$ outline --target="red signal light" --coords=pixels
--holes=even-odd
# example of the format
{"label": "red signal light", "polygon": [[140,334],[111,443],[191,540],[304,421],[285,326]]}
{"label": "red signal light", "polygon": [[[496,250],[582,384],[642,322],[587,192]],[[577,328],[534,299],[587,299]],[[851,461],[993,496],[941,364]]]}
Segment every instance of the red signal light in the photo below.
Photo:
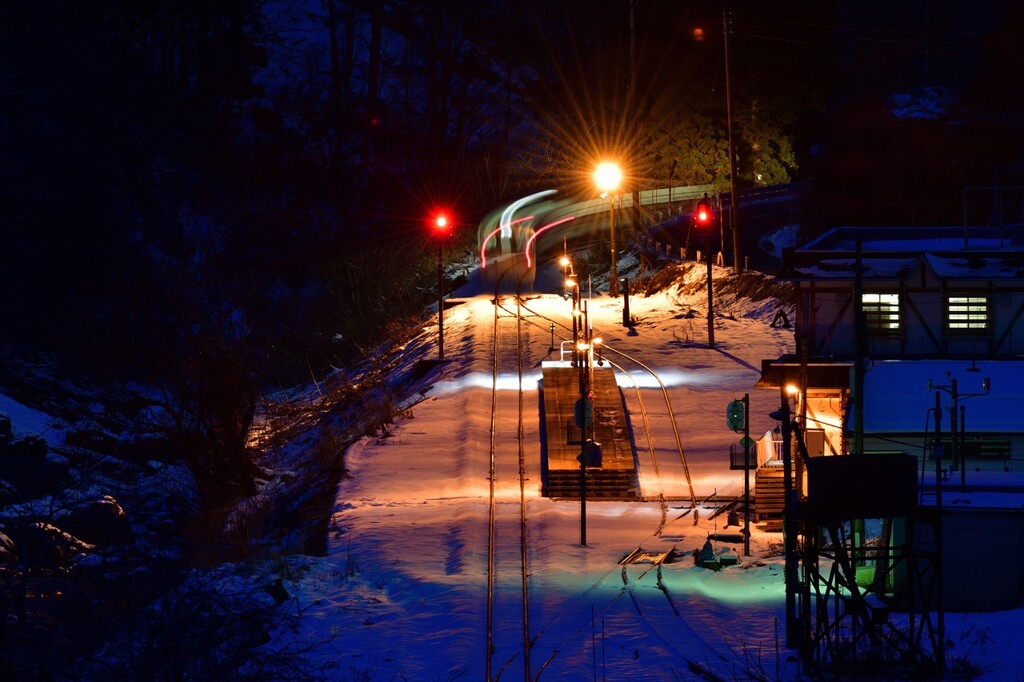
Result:
{"label": "red signal light", "polygon": [[706,197],[698,201],[693,212],[693,219],[698,227],[710,227],[712,223],[713,213],[710,203]]}
{"label": "red signal light", "polygon": [[445,213],[437,213],[432,220],[432,225],[436,233],[445,233],[449,231],[451,226],[450,220]]}

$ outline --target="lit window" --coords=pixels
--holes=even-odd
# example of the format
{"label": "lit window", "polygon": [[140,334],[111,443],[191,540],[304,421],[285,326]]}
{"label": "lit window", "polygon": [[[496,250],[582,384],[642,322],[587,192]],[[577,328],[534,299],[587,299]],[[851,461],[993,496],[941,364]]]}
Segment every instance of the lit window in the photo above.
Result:
{"label": "lit window", "polygon": [[989,301],[987,296],[981,295],[956,295],[947,297],[947,327],[950,332],[988,332],[990,327]]}
{"label": "lit window", "polygon": [[878,333],[896,334],[900,332],[901,328],[899,293],[863,293],[861,305],[865,318],[868,331]]}

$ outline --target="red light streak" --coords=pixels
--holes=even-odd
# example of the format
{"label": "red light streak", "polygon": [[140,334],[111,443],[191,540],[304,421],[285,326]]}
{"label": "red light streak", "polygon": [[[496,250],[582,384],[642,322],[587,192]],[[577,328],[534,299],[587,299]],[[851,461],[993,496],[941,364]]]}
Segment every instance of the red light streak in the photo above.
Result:
{"label": "red light streak", "polygon": [[532,262],[530,256],[530,251],[531,245],[541,233],[551,228],[575,219],[575,216],[570,216],[550,223],[536,230],[527,241],[524,252],[527,262],[527,267],[532,267]]}
{"label": "red light streak", "polygon": [[[486,254],[487,243],[502,229],[501,224],[490,233],[487,236],[482,242],[480,251],[481,269],[486,268],[487,263]],[[511,225],[525,221],[532,220],[535,216],[527,216],[513,221],[508,224]]]}

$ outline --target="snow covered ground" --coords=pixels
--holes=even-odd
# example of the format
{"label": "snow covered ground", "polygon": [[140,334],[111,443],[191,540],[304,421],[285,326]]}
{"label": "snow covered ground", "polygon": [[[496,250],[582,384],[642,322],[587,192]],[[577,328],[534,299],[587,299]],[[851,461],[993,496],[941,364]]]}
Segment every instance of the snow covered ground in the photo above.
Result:
{"label": "snow covered ground", "polygon": [[[779,534],[753,528],[750,558],[717,572],[694,566],[691,557],[659,567],[641,563],[621,567],[618,562],[632,550],[690,552],[701,547],[710,533],[740,530],[704,508],[684,516],[691,499],[659,386],[638,372],[634,375],[649,411],[659,472],[654,469],[643,432],[633,423],[645,502],[587,502],[587,546],[580,546],[580,502],[541,498],[537,380],[542,360],[553,359],[547,322],[527,326],[526,377],[520,388],[513,365],[503,369],[497,406],[496,508],[492,675],[504,679],[700,679],[697,668],[727,679],[799,679],[794,652],[784,648],[784,588]],[[409,387],[413,398],[387,435],[363,438],[345,453],[350,476],[339,485],[326,557],[295,559],[286,587],[294,598],[282,607],[300,616],[296,626],[275,635],[275,645],[323,643],[310,654],[338,680],[481,680],[487,670],[487,559],[493,296],[472,283],[458,292],[445,317],[445,363]],[[755,389],[761,360],[794,351],[791,331],[770,327],[776,301],[737,299],[728,292],[716,300],[716,349],[707,348],[703,268],[693,268],[686,281],[649,297],[633,294],[630,302],[635,328],[622,327],[621,301],[595,293],[589,308],[595,331],[609,347],[631,354],[661,373],[670,396],[696,497],[742,495],[743,472],[728,469],[728,447],[738,437],[725,426],[725,404],[750,393],[752,434],[775,426],[767,414],[778,407],[778,392]],[[1024,679],[1024,656],[1014,642],[1024,620],[1024,609],[996,613],[946,616],[951,659],[967,658],[986,668],[984,680]],[[527,550],[529,578],[529,662],[524,655],[516,411],[521,390],[529,418],[525,426]],[[569,304],[557,294],[557,280],[539,279],[527,305],[538,314],[569,321]],[[429,327],[404,350],[409,363],[437,357],[436,327]],[[619,380],[631,416],[639,409],[633,380],[621,374]],[[742,553],[742,544],[716,543],[716,552]],[[510,359],[511,348],[503,345],[498,356]],[[503,326],[500,339],[514,333]]]}
{"label": "snow covered ground", "polygon": [[[621,302],[596,293],[589,305],[595,330],[609,348],[631,355],[658,371],[669,393],[690,475],[687,482],[659,384],[610,350],[607,356],[630,371],[617,375],[634,431],[644,502],[587,502],[587,546],[580,546],[580,502],[540,497],[540,431],[538,422],[540,363],[553,358],[548,323],[533,313],[568,321],[569,304],[557,294],[559,277],[540,278],[528,297],[523,392],[514,369],[514,321],[501,321],[496,431],[496,518],[492,656],[487,655],[487,559],[493,315],[491,296],[473,276],[445,313],[446,361],[416,380],[413,365],[437,357],[437,327],[430,323],[402,349],[392,375],[409,397],[385,432],[359,440],[344,455],[350,476],[339,484],[324,556],[269,554],[265,561],[195,570],[192,580],[220,603],[228,594],[275,608],[265,586],[279,576],[289,596],[277,606],[281,625],[264,647],[269,654],[284,652],[294,669],[330,680],[453,680],[485,677],[507,680],[708,679],[700,670],[724,679],[796,680],[802,677],[794,652],[784,646],[784,589],[780,534],[753,527],[750,556],[717,572],[695,566],[688,555],[715,532],[739,532],[706,506],[688,514],[691,482],[698,500],[714,493],[727,500],[743,493],[742,472],[728,469],[728,446],[738,438],[725,424],[725,404],[749,392],[753,434],[773,428],[778,392],[754,388],[761,360],[794,350],[791,331],[770,327],[778,301],[736,297],[736,285],[726,270],[716,269],[716,349],[707,349],[703,267],[696,267],[655,295],[631,295],[632,330],[622,327]],[[950,669],[979,673],[950,679],[1024,680],[1024,649],[1016,642],[1024,622],[1024,608],[986,613],[946,614]],[[529,662],[524,650],[516,409],[521,395],[529,418],[524,426],[527,530]],[[62,421],[0,395],[0,412],[10,415],[17,435],[39,434],[55,447],[65,442]],[[97,671],[119,668],[133,633],[125,632],[91,666]],[[136,482],[136,496],[114,490],[132,516],[163,505],[164,497],[144,494]],[[657,568],[648,562],[619,566],[621,558],[639,548],[652,555],[674,550],[684,558]],[[318,431],[300,432],[282,457],[281,475],[310,448]],[[657,469],[639,415],[638,389],[648,410]],[[741,554],[742,544],[720,541],[714,551]],[[626,258],[621,272],[636,280],[636,270]],[[260,676],[262,658],[246,674]],[[74,489],[83,495],[88,484],[79,480]]]}

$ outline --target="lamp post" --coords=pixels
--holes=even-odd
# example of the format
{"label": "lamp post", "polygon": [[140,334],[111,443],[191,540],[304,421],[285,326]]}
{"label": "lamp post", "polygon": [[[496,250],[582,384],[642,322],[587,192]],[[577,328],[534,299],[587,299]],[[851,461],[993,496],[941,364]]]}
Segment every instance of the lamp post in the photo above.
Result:
{"label": "lamp post", "polygon": [[569,286],[570,277],[575,277],[575,274],[571,259],[566,254],[559,258],[559,264],[562,268],[563,284],[563,297],[567,299],[570,297],[570,291]]}
{"label": "lamp post", "polygon": [[617,262],[614,205],[614,197],[613,192],[618,189],[622,179],[622,172],[620,167],[614,162],[605,161],[598,164],[593,175],[598,190],[602,192],[601,197],[609,199],[610,248],[611,254],[611,267],[609,283],[609,294],[614,297],[618,296]]}
{"label": "lamp post", "polygon": [[574,410],[575,423],[580,430],[580,452],[577,458],[580,464],[579,476],[580,494],[580,546],[587,546],[586,512],[586,472],[588,452],[587,432],[592,423],[591,386],[589,355],[590,344],[586,311],[586,305],[582,298],[579,286],[573,286],[573,364],[578,370],[579,397]]}
{"label": "lamp post", "polygon": [[708,334],[708,348],[715,348],[713,301],[713,270],[710,245],[711,241],[710,231],[713,227],[714,212],[706,192],[703,197],[697,202],[692,217],[694,225],[703,234],[706,252],[705,256],[707,271],[707,312]]}
{"label": "lamp post", "polygon": [[[750,546],[749,542],[750,536],[750,499],[749,482],[750,460],[750,446],[755,443],[750,437],[750,423],[749,394],[744,394],[742,399],[734,400],[728,404],[726,411],[727,425],[735,432],[744,434],[741,441],[744,457],[742,468],[744,469],[744,556],[750,556]],[[730,468],[735,468],[734,460],[730,463]]]}
{"label": "lamp post", "polygon": [[792,437],[793,429],[788,395],[783,387],[780,391],[781,404],[780,410],[770,413],[771,418],[781,421],[784,488],[783,527],[785,600],[785,621],[786,645],[791,648],[798,648],[800,640],[800,631],[796,606],[796,593],[798,581],[798,558],[796,537],[798,530],[796,518],[799,508],[795,500],[792,476]]}
{"label": "lamp post", "polygon": [[630,328],[632,325],[629,302],[629,278],[624,277],[619,280],[622,286],[623,300],[622,323],[624,327]]}
{"label": "lamp post", "polygon": [[582,311],[583,317],[581,338],[577,344],[579,355],[579,375],[580,397],[575,411],[576,422],[580,429],[580,453],[577,458],[580,463],[580,546],[587,546],[586,500],[587,496],[587,467],[591,465],[600,466],[599,446],[594,439],[593,404],[594,400],[593,375],[594,348],[602,343],[602,339],[593,335],[589,325],[586,305],[584,301]]}
{"label": "lamp post", "polygon": [[745,393],[743,398],[744,412],[743,428],[744,434],[743,442],[744,452],[744,556],[750,556],[750,446],[752,442],[750,435],[750,416],[749,393]]}
{"label": "lamp post", "polygon": [[571,311],[572,323],[572,354],[571,366],[575,367],[578,366],[578,351],[577,346],[579,342],[580,332],[580,289],[574,277],[571,276],[566,278],[565,285],[567,296],[571,297],[572,307]]}
{"label": "lamp post", "polygon": [[437,285],[438,295],[438,354],[439,360],[444,360],[444,341],[443,322],[444,318],[443,305],[443,238],[450,232],[450,227],[448,219],[445,214],[441,213],[435,216],[433,224],[437,242],[437,277],[438,281]]}
{"label": "lamp post", "polygon": [[589,353],[589,345],[587,341],[587,334],[584,327],[583,341],[577,345],[580,359],[579,366],[580,398],[581,406],[580,410],[581,448],[579,457],[580,463],[580,546],[587,546],[586,506],[588,443],[587,432],[592,418],[591,411]]}

